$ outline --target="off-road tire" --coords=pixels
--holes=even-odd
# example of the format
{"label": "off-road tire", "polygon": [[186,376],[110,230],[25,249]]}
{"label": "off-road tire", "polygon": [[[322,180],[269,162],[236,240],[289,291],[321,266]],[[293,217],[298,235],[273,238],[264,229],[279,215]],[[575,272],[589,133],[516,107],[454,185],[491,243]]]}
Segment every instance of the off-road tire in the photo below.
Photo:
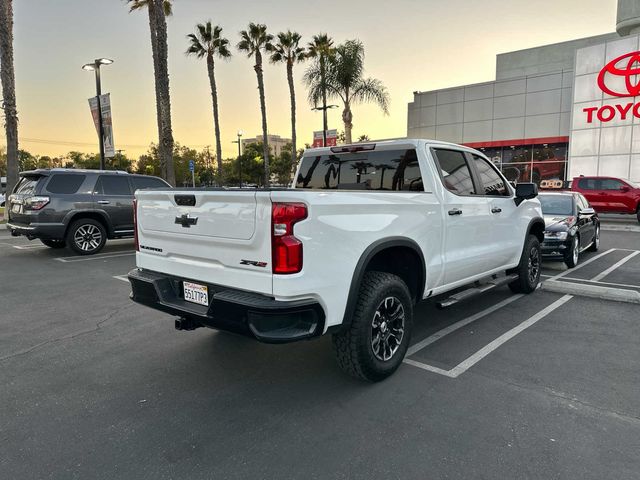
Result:
{"label": "off-road tire", "polygon": [[[535,235],[529,234],[525,242],[519,265],[509,273],[517,273],[520,277],[509,284],[509,288],[515,293],[530,293],[536,290],[538,286],[540,278],[541,260],[542,260],[540,242]],[[534,250],[537,254],[537,271],[532,280],[530,273],[530,265],[529,261]]]}
{"label": "off-road tire", "polygon": [[[89,218],[82,218],[73,222],[68,229],[66,236],[66,243],[74,252],[80,255],[92,255],[101,251],[105,244],[107,239],[107,233],[105,228],[99,221]],[[86,250],[76,242],[75,237],[78,230],[83,227],[90,228],[92,232],[94,228],[100,233],[100,238],[97,242],[97,245]]]}
{"label": "off-road tire", "polygon": [[[381,381],[394,373],[403,361],[410,341],[413,319],[413,304],[408,287],[400,277],[392,274],[380,272],[367,272],[364,276],[360,288],[354,313],[349,326],[344,330],[332,336],[332,341],[339,365],[344,371],[352,376],[372,382]],[[403,307],[404,315],[404,330],[402,338],[395,352],[390,359],[383,361],[376,357],[372,343],[373,336],[372,329],[372,323],[380,305],[389,297],[397,299]]]}
{"label": "off-road tire", "polygon": [[43,244],[48,247],[54,249],[61,249],[66,247],[66,243],[65,240],[51,239],[40,239]]}

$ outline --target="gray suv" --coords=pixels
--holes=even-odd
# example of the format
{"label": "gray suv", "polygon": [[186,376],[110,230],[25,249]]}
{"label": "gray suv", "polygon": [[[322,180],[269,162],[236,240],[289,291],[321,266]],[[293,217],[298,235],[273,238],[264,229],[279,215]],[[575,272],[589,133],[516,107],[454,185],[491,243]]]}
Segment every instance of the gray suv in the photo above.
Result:
{"label": "gray suv", "polygon": [[29,239],[39,239],[47,246],[53,248],[63,248],[67,246],[80,255],[90,255],[99,252],[104,246],[107,239],[134,237],[133,201],[135,190],[147,188],[168,188],[168,184],[160,178],[114,171],[55,169],[43,169],[22,172],[18,183],[7,200],[6,211],[8,215],[7,227],[14,236],[24,235]]}

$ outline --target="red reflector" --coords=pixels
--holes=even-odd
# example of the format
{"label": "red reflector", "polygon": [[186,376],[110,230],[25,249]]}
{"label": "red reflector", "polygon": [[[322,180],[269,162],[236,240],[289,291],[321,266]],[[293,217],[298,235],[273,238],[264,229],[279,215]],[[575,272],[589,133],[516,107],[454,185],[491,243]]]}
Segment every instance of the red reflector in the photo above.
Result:
{"label": "red reflector", "polygon": [[133,201],[133,208],[134,230],[134,239],[135,251],[139,251],[138,231],[137,212],[137,201],[135,198]]}
{"label": "red reflector", "polygon": [[303,247],[302,242],[293,235],[293,228],[294,224],[307,218],[307,208],[305,204],[301,203],[273,203],[272,208],[272,259],[273,265],[272,269],[274,274],[293,274],[302,271],[303,255]]}

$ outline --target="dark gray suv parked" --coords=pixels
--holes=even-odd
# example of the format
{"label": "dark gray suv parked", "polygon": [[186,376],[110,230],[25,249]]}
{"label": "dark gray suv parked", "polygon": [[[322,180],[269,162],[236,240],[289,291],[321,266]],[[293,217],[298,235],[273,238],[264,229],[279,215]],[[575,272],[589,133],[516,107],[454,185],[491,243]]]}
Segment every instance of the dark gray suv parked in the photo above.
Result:
{"label": "dark gray suv parked", "polygon": [[8,228],[14,236],[24,235],[31,240],[37,238],[50,248],[63,248],[67,246],[77,253],[83,255],[95,254],[103,248],[107,239],[132,237],[134,233],[133,204],[134,192],[139,189],[150,188],[165,188],[169,185],[160,178],[115,171],[55,169],[44,169],[22,172],[12,194],[7,200]]}

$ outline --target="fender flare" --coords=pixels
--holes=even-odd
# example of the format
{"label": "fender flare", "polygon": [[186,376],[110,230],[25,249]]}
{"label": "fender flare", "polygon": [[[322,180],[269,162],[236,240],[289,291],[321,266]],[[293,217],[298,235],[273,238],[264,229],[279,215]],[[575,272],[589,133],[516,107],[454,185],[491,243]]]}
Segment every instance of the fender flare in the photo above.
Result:
{"label": "fender flare", "polygon": [[370,262],[376,254],[388,248],[397,247],[407,247],[414,251],[420,259],[422,268],[421,280],[416,293],[416,302],[422,300],[426,279],[426,265],[424,255],[420,247],[415,241],[405,237],[387,237],[376,241],[367,247],[360,257],[356,265],[351,282],[347,301],[343,318],[342,327],[348,327],[351,323],[351,319],[356,305],[359,289],[367,267]]}
{"label": "fender flare", "polygon": [[[527,236],[530,234],[532,230],[535,226],[540,225],[542,229],[543,233],[544,232],[545,226],[545,222],[543,218],[539,217],[533,217],[535,218],[531,219],[528,225],[527,230]],[[539,241],[542,243],[543,240]]]}
{"label": "fender flare", "polygon": [[104,211],[92,209],[84,209],[82,210],[74,210],[68,213],[65,217],[63,221],[65,228],[65,234],[71,223],[77,218],[84,216],[85,214],[96,215],[100,217],[105,225],[107,231],[107,235],[110,237],[113,233],[113,227],[110,220],[108,215]]}

